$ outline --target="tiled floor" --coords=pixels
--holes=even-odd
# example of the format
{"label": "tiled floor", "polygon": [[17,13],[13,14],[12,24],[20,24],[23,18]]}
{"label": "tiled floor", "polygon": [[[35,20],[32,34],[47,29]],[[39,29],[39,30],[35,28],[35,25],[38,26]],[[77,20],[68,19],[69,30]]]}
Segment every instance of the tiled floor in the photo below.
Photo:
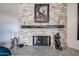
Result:
{"label": "tiled floor", "polygon": [[79,56],[79,50],[77,50],[69,48],[64,48],[63,51],[56,50],[55,48],[47,46],[24,46],[26,47],[14,49],[13,51],[16,55],[25,56]]}

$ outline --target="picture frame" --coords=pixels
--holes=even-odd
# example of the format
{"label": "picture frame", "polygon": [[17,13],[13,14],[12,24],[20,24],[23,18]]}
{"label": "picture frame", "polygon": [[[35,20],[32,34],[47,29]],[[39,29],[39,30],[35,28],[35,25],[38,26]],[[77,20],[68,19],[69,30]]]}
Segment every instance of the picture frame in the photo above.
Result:
{"label": "picture frame", "polygon": [[35,4],[35,8],[34,19],[35,23],[48,23],[49,21],[49,4]]}

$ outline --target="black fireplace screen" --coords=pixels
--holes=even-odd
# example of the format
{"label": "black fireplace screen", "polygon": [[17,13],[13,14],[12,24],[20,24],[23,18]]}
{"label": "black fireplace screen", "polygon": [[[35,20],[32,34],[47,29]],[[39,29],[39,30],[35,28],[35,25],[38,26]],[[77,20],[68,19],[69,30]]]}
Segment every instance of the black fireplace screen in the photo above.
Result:
{"label": "black fireplace screen", "polygon": [[51,44],[51,36],[33,36],[33,45],[36,46],[50,46]]}

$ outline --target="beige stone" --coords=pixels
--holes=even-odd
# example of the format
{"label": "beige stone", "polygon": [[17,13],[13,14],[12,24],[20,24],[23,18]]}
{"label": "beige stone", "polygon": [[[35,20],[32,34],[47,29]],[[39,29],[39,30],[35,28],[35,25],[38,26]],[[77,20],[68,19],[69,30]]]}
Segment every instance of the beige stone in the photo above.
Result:
{"label": "beige stone", "polygon": [[55,28],[49,29],[26,29],[28,28],[24,29],[21,29],[20,33],[19,34],[23,41],[24,40],[28,40],[29,42],[27,43],[31,43],[31,44],[28,45],[32,45],[32,40],[32,36],[35,35],[51,35],[52,38],[51,43],[52,43],[51,46],[55,45],[53,44],[54,40],[54,38],[53,37],[56,32],[60,32],[61,36],[61,42],[63,47],[66,47],[67,43],[66,41],[67,39],[67,4],[63,3],[53,3],[49,4],[49,23],[35,23],[34,20],[34,5],[36,4],[32,4],[23,3],[19,4],[18,5],[18,9],[17,7],[18,13],[17,17],[18,15],[18,19],[21,25],[23,25],[25,21],[26,26],[27,25],[59,25],[57,24],[63,25],[66,27],[62,29],[53,29]]}

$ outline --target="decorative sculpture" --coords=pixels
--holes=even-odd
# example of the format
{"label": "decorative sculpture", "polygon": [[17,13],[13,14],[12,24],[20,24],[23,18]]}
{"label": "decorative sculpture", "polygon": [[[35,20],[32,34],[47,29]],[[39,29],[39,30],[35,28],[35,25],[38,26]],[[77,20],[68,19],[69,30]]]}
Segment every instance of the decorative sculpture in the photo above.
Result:
{"label": "decorative sculpture", "polygon": [[63,50],[63,48],[61,46],[60,37],[61,39],[60,34],[61,33],[56,33],[58,34],[54,35],[55,47],[55,48],[59,50]]}

